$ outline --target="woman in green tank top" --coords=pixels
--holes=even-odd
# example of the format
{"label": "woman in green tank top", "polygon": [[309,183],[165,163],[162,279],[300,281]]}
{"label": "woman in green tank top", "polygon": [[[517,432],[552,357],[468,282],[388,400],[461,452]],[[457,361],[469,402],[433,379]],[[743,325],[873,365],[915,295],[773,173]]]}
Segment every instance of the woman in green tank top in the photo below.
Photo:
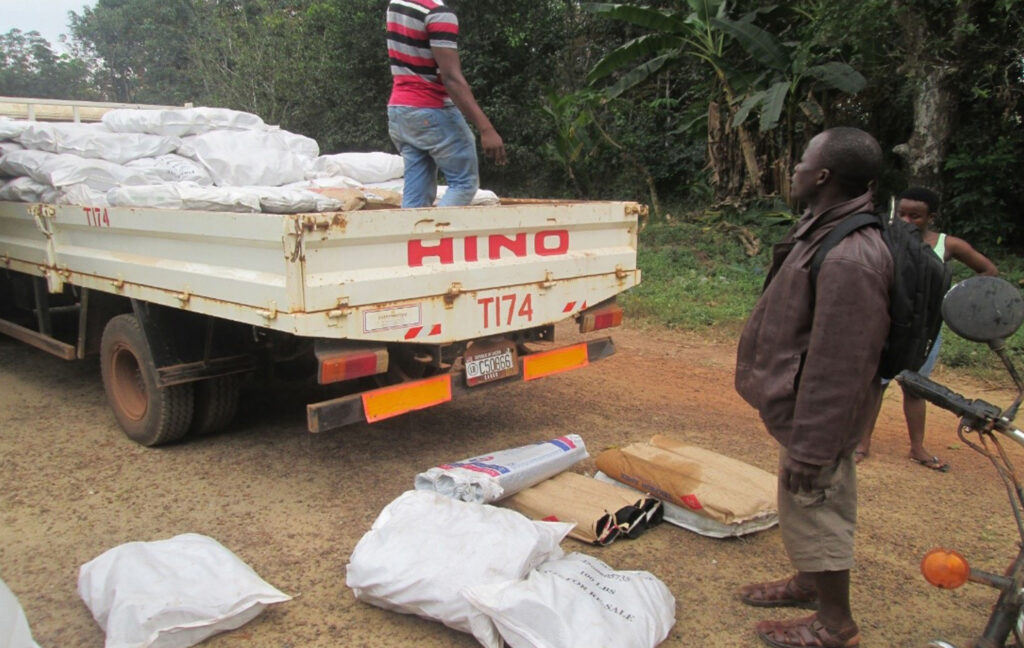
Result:
{"label": "woman in green tank top", "polygon": [[[962,239],[935,231],[932,227],[938,214],[939,198],[933,191],[919,187],[911,187],[899,195],[896,205],[896,216],[915,226],[921,231],[923,239],[945,263],[954,259],[963,263],[980,275],[997,276],[998,271],[994,263]],[[944,472],[949,469],[949,464],[926,450],[923,444],[925,432],[926,412],[926,401],[903,390],[903,408],[911,444],[910,458],[923,466]],[[941,340],[941,334],[937,339],[928,358],[919,373],[926,376],[930,373],[937,359]],[[872,430],[868,430],[854,454],[858,463],[867,457],[869,452]],[[880,410],[881,399],[878,404]]]}

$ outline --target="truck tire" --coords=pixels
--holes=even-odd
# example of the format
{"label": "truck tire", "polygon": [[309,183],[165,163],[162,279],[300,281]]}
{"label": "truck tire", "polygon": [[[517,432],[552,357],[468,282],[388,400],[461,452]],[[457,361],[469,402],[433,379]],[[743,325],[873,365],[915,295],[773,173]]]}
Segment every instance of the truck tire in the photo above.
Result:
{"label": "truck tire", "polygon": [[195,397],[194,408],[189,434],[199,436],[207,435],[224,429],[234,418],[238,409],[241,384],[241,378],[237,375],[226,375],[195,382],[194,393]]}
{"label": "truck tire", "polygon": [[120,425],[128,437],[144,446],[156,446],[180,439],[188,432],[193,412],[194,396],[192,383],[161,388],[157,386],[155,366],[141,326],[134,314],[124,314],[113,317],[105,326],[101,341],[100,358],[102,378],[108,401]]}

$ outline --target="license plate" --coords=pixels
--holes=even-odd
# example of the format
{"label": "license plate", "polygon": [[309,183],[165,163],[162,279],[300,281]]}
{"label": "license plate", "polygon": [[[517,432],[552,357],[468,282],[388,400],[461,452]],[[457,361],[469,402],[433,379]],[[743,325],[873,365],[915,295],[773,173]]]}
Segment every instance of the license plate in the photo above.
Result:
{"label": "license plate", "polygon": [[467,352],[465,356],[465,369],[467,385],[471,387],[477,385],[517,375],[519,371],[516,350],[512,343],[503,341],[494,343],[474,344]]}

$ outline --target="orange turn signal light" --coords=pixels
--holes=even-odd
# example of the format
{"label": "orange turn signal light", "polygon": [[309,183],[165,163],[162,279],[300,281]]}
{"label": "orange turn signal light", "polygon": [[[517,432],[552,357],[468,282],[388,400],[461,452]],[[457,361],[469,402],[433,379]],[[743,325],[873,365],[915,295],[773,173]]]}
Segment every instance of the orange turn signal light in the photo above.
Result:
{"label": "orange turn signal light", "polygon": [[921,571],[927,581],[934,586],[946,589],[955,589],[966,583],[970,574],[970,568],[966,559],[958,551],[936,548],[926,553],[921,562]]}

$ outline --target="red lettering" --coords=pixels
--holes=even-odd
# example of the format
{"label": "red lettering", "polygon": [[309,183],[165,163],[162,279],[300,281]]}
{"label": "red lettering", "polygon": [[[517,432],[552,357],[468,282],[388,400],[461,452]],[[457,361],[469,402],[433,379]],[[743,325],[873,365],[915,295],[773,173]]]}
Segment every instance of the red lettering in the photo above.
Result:
{"label": "red lettering", "polygon": [[[486,238],[487,258],[491,260],[500,260],[502,256],[520,258],[525,257],[532,253],[538,256],[553,256],[566,254],[569,250],[569,231],[565,229],[538,231],[531,236],[524,232],[510,236],[499,234],[490,235]],[[447,237],[434,241],[427,241],[419,239],[407,241],[407,255],[409,268],[423,266],[428,259],[436,259],[437,263],[444,265],[456,263],[455,250],[455,238]],[[462,262],[473,263],[480,261],[480,248],[482,244],[477,235],[463,237],[461,244]],[[102,215],[102,223],[110,225],[105,212],[101,215],[97,207],[95,215],[91,213],[89,208],[85,209],[91,225],[98,225]]]}
{"label": "red lettering", "polygon": [[488,240],[489,246],[489,258],[495,260],[501,258],[501,251],[503,248],[511,251],[514,256],[519,257],[523,257],[527,255],[527,237],[525,233],[518,233],[514,238],[510,238],[503,235],[491,235]]}
{"label": "red lettering", "polygon": [[[540,256],[548,256],[559,255],[567,253],[569,248],[569,235],[568,230],[552,230],[537,232],[534,238],[534,245],[535,253]],[[554,246],[549,246],[548,240],[554,238]]]}
{"label": "red lettering", "polygon": [[482,306],[483,318],[483,328],[489,328],[489,318],[488,307],[490,303],[495,301],[495,298],[491,297],[477,299],[477,303]]}
{"label": "red lettering", "polygon": [[430,257],[438,257],[441,264],[450,264],[454,263],[453,243],[453,238],[444,238],[439,240],[436,245],[428,245],[420,240],[410,240],[408,243],[408,265],[411,267],[417,267],[422,266],[425,258]]}
{"label": "red lettering", "polygon": [[518,317],[525,317],[528,321],[532,321],[533,312],[532,301],[532,293],[527,293],[522,303],[518,312]]}
{"label": "red lettering", "polygon": [[467,236],[464,241],[464,258],[466,262],[475,262],[478,260],[477,245],[477,236]]}
{"label": "red lettering", "polygon": [[502,301],[509,301],[508,310],[507,324],[511,326],[512,322],[513,315],[515,308],[516,296],[515,292],[510,294],[504,295],[501,297]]}

